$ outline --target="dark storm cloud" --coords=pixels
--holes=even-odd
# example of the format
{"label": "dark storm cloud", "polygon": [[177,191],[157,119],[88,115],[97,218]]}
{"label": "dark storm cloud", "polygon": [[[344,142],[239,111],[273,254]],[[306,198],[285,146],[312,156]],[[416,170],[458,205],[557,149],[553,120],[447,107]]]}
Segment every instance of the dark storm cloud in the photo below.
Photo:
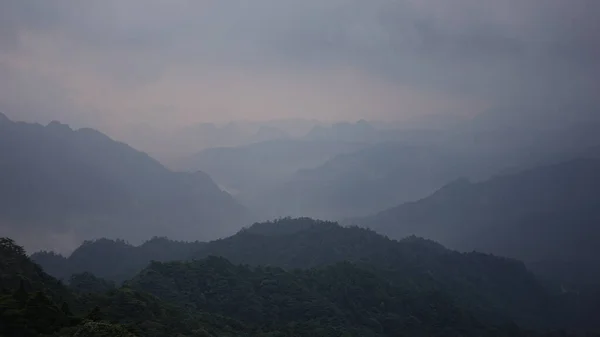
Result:
{"label": "dark storm cloud", "polygon": [[[359,111],[344,111],[350,104],[338,104],[343,98],[361,93],[361,101],[374,102],[370,113],[389,119],[408,112],[395,109],[397,95],[423,98],[407,105],[413,110],[427,102],[464,102],[452,108],[481,106],[535,101],[544,104],[579,101],[595,104],[600,72],[599,2],[594,0],[525,0],[521,1],[441,0],[333,0],[183,1],[139,0],[77,1],[5,0],[0,5],[0,71],[4,73],[0,86],[16,94],[17,100],[34,92],[56,98],[57,118],[79,116],[82,121],[121,121],[152,118],[150,111],[170,111],[183,121],[229,118],[262,118],[305,115],[302,109],[285,109],[286,105],[308,104],[307,109],[319,110],[318,117],[357,119]],[[30,99],[25,108],[33,115],[47,100]],[[24,105],[4,94],[2,110]],[[214,91],[199,101],[193,87]],[[229,101],[240,98],[242,103],[233,106]],[[340,90],[327,93],[334,84]]]}

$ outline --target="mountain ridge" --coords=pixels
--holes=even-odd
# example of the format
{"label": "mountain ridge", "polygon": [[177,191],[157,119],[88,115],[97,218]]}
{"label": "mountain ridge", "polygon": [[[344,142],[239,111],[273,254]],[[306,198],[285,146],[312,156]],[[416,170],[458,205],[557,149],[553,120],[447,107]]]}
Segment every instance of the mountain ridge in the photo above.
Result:
{"label": "mountain ridge", "polygon": [[369,217],[355,219],[348,222],[366,226],[395,238],[413,235],[428,237],[456,249],[465,251],[476,250],[514,257],[530,263],[549,260],[570,261],[589,260],[589,256],[597,256],[595,243],[600,237],[600,231],[596,221],[600,220],[600,203],[595,186],[600,186],[600,160],[592,158],[581,158],[564,162],[497,176],[482,182],[458,181],[447,185],[431,195],[418,201],[403,204]]}
{"label": "mountain ridge", "polygon": [[[0,123],[0,201],[0,226],[8,233],[34,245],[46,246],[55,241],[73,241],[103,237],[109,235],[137,241],[149,235],[187,238],[210,239],[233,233],[252,217],[250,212],[217,186],[207,174],[201,172],[183,173],[171,171],[146,154],[136,150],[124,143],[115,141],[99,131],[88,128],[73,130],[67,125],[55,121],[45,125],[8,121]],[[26,238],[26,228],[34,228],[45,234]],[[39,239],[45,235],[54,235],[54,239],[45,243]]]}
{"label": "mountain ridge", "polygon": [[[535,326],[549,323],[545,307],[549,298],[546,291],[520,261],[478,253],[460,253],[452,251],[433,241],[411,237],[399,241],[391,240],[372,231],[356,227],[348,228],[340,227],[338,223],[301,218],[297,219],[282,219],[271,222],[255,224],[230,237],[199,245],[188,255],[183,254],[172,260],[182,260],[186,263],[207,258],[211,256],[222,257],[234,264],[279,268],[291,272],[296,269],[318,269],[346,262],[352,263],[359,267],[384,273],[386,278],[398,286],[415,287],[425,290],[440,290],[452,293],[457,303],[466,308],[477,308],[481,316],[512,318],[524,324]],[[106,259],[93,257],[109,255],[97,252],[79,263],[79,265],[100,267],[106,264]],[[134,277],[144,266],[140,263],[137,270],[132,270],[124,278]],[[152,264],[152,258],[146,255],[146,264]],[[103,245],[108,250],[110,245]]]}
{"label": "mountain ridge", "polygon": [[[153,262],[119,288],[90,274],[76,275],[68,287],[46,274],[24,254],[24,250],[9,239],[0,238],[0,323],[0,334],[9,337],[67,336],[146,336],[150,337],[177,336],[233,337],[314,336],[384,337],[405,334],[416,336],[553,336],[557,334],[525,329],[499,314],[482,315],[481,310],[468,310],[452,290],[422,288],[417,284],[399,284],[392,281],[388,272],[348,262],[343,262],[319,268],[287,271],[277,267],[236,265],[221,257],[208,257],[198,260],[170,262]],[[54,297],[51,289],[58,289],[62,296]],[[560,336],[575,336],[561,331]]]}

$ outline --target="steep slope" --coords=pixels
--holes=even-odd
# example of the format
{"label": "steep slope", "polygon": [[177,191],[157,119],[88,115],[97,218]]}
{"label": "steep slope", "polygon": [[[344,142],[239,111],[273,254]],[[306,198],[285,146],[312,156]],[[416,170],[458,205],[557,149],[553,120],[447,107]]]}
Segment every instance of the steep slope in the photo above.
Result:
{"label": "steep slope", "polygon": [[600,183],[600,161],[596,159],[581,159],[537,168],[522,172],[498,177],[479,183],[473,183],[463,180],[450,184],[427,198],[382,212],[374,216],[353,221],[355,223],[367,226],[392,237],[399,238],[409,235],[418,235],[438,241],[452,248],[467,251],[476,250],[518,258],[533,263],[553,261],[565,264],[587,262],[589,271],[598,270],[600,264],[598,243],[600,239],[600,198],[598,194]]}
{"label": "steep slope", "polygon": [[149,235],[168,235],[174,238],[186,238],[209,239],[233,233],[247,220],[248,212],[223,191],[204,173],[173,173],[148,156],[91,129],[72,130],[66,125],[54,121],[45,127],[37,124],[14,123],[5,118],[0,125],[0,227],[4,233],[20,238],[30,246],[44,247],[48,242],[39,242],[40,238],[51,237],[53,242],[70,241],[109,236],[138,241]]}
{"label": "steep slope", "polygon": [[0,290],[5,289],[15,289],[22,288],[27,292],[43,291],[56,301],[67,301],[72,297],[65,285],[44,272],[41,267],[33,263],[25,254],[23,248],[19,246],[11,239],[0,237]]}

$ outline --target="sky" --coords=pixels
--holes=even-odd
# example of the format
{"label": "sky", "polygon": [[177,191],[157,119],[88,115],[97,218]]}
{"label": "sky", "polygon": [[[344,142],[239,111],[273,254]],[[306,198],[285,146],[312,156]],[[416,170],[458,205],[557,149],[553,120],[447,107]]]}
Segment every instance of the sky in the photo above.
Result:
{"label": "sky", "polygon": [[449,114],[469,115],[508,106],[569,109],[574,106],[592,109],[598,106],[600,87],[600,0],[182,0],[1,0],[0,5],[0,111],[13,119],[45,123],[56,119],[77,126],[91,126],[107,131],[130,125],[179,126],[195,123],[292,118],[314,118],[326,121],[367,119],[398,120],[426,115]]}

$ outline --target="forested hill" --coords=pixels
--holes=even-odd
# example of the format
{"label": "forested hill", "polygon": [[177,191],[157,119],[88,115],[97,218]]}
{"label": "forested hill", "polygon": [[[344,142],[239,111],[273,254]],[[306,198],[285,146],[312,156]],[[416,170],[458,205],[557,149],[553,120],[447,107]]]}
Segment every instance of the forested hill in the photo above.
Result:
{"label": "forested hill", "polygon": [[54,121],[46,126],[11,121],[4,117],[0,121],[0,222],[2,233],[23,240],[30,248],[60,246],[73,241],[109,236],[135,241],[140,241],[154,235],[181,239],[191,237],[207,240],[233,234],[249,219],[249,213],[229,195],[219,189],[209,176],[201,172],[191,173],[172,172],[150,157],[93,129],[72,130],[69,126]]}
{"label": "forested hill", "polygon": [[59,279],[68,281],[72,275],[87,272],[91,273],[99,277],[119,283],[132,277],[148,265],[152,261],[171,261],[187,259],[205,243],[199,242],[191,242],[175,241],[162,237],[156,237],[136,247],[122,240],[114,240],[102,239],[85,242],[67,257],[48,251],[37,252],[31,256],[32,260],[43,266],[48,273]]}
{"label": "forested hill", "polygon": [[304,328],[323,331],[318,335],[338,335],[343,332],[359,336],[391,336],[400,333],[408,335],[459,335],[463,330],[466,335],[476,335],[489,333],[498,327],[483,324],[466,311],[460,309],[448,298],[439,292],[404,288],[391,284],[386,278],[348,263],[337,264],[326,268],[288,272],[280,268],[268,267],[252,268],[234,265],[222,258],[211,257],[206,259],[180,263],[154,263],[127,284],[133,288],[148,292],[170,302],[184,306],[231,316],[244,322],[250,322],[269,329],[281,329],[292,330],[294,336]]}
{"label": "forested hill", "polygon": [[[600,159],[579,159],[558,164],[546,166],[508,175],[499,176],[484,182],[472,183],[464,180],[448,185],[429,197],[419,201],[402,205],[368,218],[358,219],[352,223],[364,225],[393,238],[400,238],[410,235],[423,236],[437,241],[452,248],[467,251],[475,250],[513,257],[538,265],[540,270],[547,270],[553,262],[559,265],[565,276],[580,274],[579,281],[586,282],[595,281],[600,283],[600,249],[597,243],[600,238],[600,195],[598,189],[600,185]],[[558,274],[549,270],[549,274]]]}
{"label": "forested hill", "polygon": [[547,310],[549,298],[536,279],[521,262],[478,253],[463,254],[449,250],[432,241],[411,237],[399,241],[391,240],[372,231],[355,227],[345,229],[336,223],[317,221],[306,218],[299,218],[256,224],[229,238],[214,241],[204,246],[195,254],[196,259],[212,255],[224,257],[235,263],[281,267],[286,269],[323,267],[345,261],[356,263],[362,267],[386,271],[388,279],[395,283],[422,289],[442,289],[467,307],[477,307],[481,315],[501,313],[523,323],[533,325],[545,325],[553,314]]}
{"label": "forested hill", "polygon": [[52,277],[46,274],[24,254],[23,248],[6,238],[0,238],[0,336],[7,337],[165,337],[175,336],[188,337],[206,336],[233,337],[268,336],[257,332],[256,328],[246,326],[237,321],[221,316],[199,311],[189,311],[176,307],[148,294],[125,288],[114,289],[101,294],[74,291]]}
{"label": "forested hill", "polygon": [[348,262],[316,269],[289,271],[273,267],[257,267],[237,266],[222,258],[213,257],[189,262],[152,263],[123,287],[109,290],[103,293],[74,291],[47,275],[24,255],[23,249],[8,239],[0,239],[0,337],[108,337],[165,337],[169,336],[190,337],[207,337],[364,336],[382,337],[403,336],[571,336],[563,332],[544,334],[525,330],[501,317],[483,317],[462,307],[449,294],[442,291],[394,283],[387,273]]}
{"label": "forested hill", "polygon": [[[299,269],[322,268],[344,262],[350,262],[361,268],[379,273],[389,282],[418,291],[440,290],[463,308],[476,311],[479,316],[509,318],[530,327],[551,326],[560,322],[570,326],[573,322],[561,322],[560,316],[564,308],[556,304],[562,295],[546,290],[520,261],[478,253],[460,253],[449,250],[432,241],[411,237],[399,241],[391,240],[372,231],[359,228],[344,228],[335,223],[302,219],[282,219],[277,221],[256,224],[228,238],[194,246],[189,244],[171,242],[169,250],[175,254],[168,257],[149,250],[144,254],[134,253],[136,264],[129,264],[127,254],[118,252],[132,250],[122,243],[100,241],[83,246],[77,259],[67,259],[67,263],[77,260],[78,266],[77,272],[89,271],[107,279],[119,281],[132,277],[152,260],[200,259],[212,256],[221,256],[237,264],[278,267],[288,270]],[[48,262],[35,254],[36,260],[44,265]],[[124,257],[118,261],[106,257],[118,255]],[[47,263],[48,269],[55,268],[55,264]]]}

